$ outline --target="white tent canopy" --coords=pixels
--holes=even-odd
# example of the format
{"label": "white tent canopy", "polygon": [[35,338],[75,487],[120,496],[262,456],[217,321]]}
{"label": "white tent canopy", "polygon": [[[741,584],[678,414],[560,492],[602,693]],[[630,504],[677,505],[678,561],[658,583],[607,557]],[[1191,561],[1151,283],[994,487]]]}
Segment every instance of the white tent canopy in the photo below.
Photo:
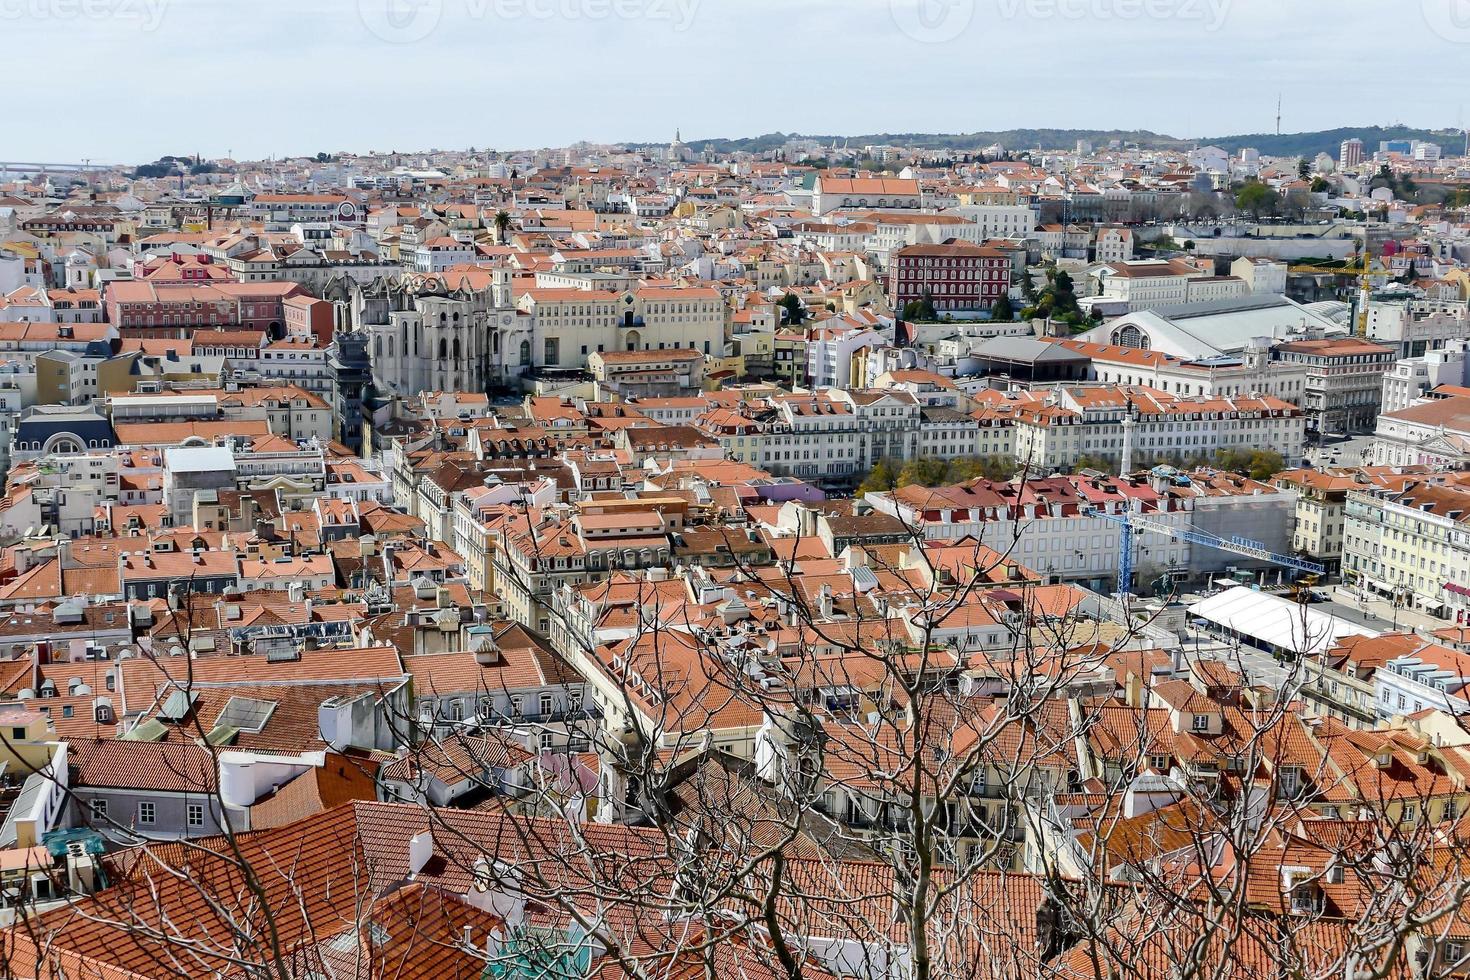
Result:
{"label": "white tent canopy", "polygon": [[1259,645],[1309,656],[1325,652],[1347,636],[1377,637],[1379,632],[1275,595],[1259,592],[1243,587],[1235,587],[1201,600],[1190,607],[1190,615],[1206,620],[1234,633],[1258,641]]}

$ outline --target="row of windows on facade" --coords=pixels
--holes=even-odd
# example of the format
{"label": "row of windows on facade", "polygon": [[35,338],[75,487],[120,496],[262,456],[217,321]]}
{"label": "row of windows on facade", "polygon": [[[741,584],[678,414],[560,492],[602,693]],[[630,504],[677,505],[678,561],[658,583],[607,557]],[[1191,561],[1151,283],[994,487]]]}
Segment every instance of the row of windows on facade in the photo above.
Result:
{"label": "row of windows on facade", "polygon": [[[464,721],[465,699],[449,698],[444,701],[444,718],[451,721]],[[538,697],[537,707],[540,717],[551,716],[555,710],[555,697],[549,692],[542,692]],[[493,717],[495,713],[495,697],[483,696],[478,699],[479,716],[483,718]],[[420,716],[428,720],[437,716],[437,699],[425,698],[420,703]],[[524,717],[524,695],[511,695],[509,701],[511,717]],[[567,693],[568,711],[577,712],[582,708],[582,691],[572,690]]]}
{"label": "row of windows on facade", "polygon": [[[61,438],[54,442],[49,451],[56,454],[76,453],[81,452],[83,447],[79,440],[68,438]],[[42,451],[45,445],[40,441],[32,441],[20,440],[15,443],[16,451]],[[111,444],[100,440],[93,439],[87,440],[86,445],[91,448],[111,448]]]}
{"label": "row of windows on facade", "polygon": [[[155,825],[157,816],[156,803],[149,801],[143,801],[137,804],[136,823],[142,826]],[[186,822],[188,827],[203,827],[205,822],[205,805],[191,803],[186,805]],[[110,816],[109,800],[102,798],[93,798],[87,802],[91,813],[95,821],[108,821]]]}
{"label": "row of windows on facade", "polygon": [[[662,548],[657,554],[645,548],[637,550],[628,549],[621,551],[614,549],[607,552],[589,551],[585,557],[585,566],[593,569],[601,569],[605,561],[608,567],[612,567],[620,559],[624,567],[639,567],[646,566],[656,560],[661,561],[665,558]],[[531,571],[580,569],[584,566],[584,561],[579,558],[566,558],[542,559],[532,557],[525,562]]]}
{"label": "row of windows on facade", "polygon": [[[457,360],[463,358],[459,339],[454,339],[451,347],[446,345],[446,340],[441,337],[438,348],[438,357],[445,360],[452,359]],[[560,362],[560,341],[555,339],[544,340],[543,359],[545,363],[555,364]],[[519,355],[519,364],[528,367],[531,363],[531,345],[529,341],[521,341]],[[378,336],[375,340],[375,356],[380,358],[384,356],[383,338]],[[387,348],[387,356],[394,356],[393,339],[388,337]],[[681,346],[668,347],[665,342],[660,342],[656,349],[685,349]],[[707,354],[711,353],[711,343],[704,340],[702,353]],[[584,356],[589,354],[589,345],[581,345],[580,352]],[[636,342],[630,341],[627,346],[628,351],[638,350]],[[605,353],[605,345],[599,344],[595,347],[598,353]],[[642,350],[653,349],[650,344],[644,343]],[[692,343],[688,349],[696,349]]]}

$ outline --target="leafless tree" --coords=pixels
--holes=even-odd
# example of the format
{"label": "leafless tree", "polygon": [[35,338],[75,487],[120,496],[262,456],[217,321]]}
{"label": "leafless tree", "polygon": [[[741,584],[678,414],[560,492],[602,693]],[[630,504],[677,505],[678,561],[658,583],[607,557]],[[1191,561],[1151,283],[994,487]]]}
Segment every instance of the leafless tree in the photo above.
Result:
{"label": "leafless tree", "polygon": [[[401,874],[363,841],[363,827],[334,826],[342,861],[331,881],[294,882],[287,835],[253,832],[185,842],[143,842],[128,853],[118,886],[56,912],[20,915],[6,945],[30,961],[74,948],[76,915],[117,934],[144,975],[411,976],[410,957],[385,957],[404,910],[384,903],[414,888],[411,920],[442,937],[444,922],[489,928],[497,941],[453,950],[488,977],[588,975],[646,978],[760,976],[779,978],[1244,977],[1359,978],[1450,974],[1464,958],[1462,910],[1470,884],[1460,857],[1463,778],[1458,751],[1399,729],[1359,733],[1301,711],[1302,656],[1315,642],[1303,614],[1303,645],[1275,691],[1252,685],[1244,656],[1186,662],[1181,651],[1151,648],[1148,617],[1030,577],[1014,558],[1021,524],[1005,539],[926,547],[924,527],[905,526],[891,543],[855,546],[844,559],[805,559],[803,532],[783,541],[774,565],[732,560],[665,580],[589,573],[549,598],[530,582],[517,583],[553,621],[560,655],[587,680],[591,696],[554,725],[551,749],[515,720],[400,713],[392,719],[408,770],[433,770],[496,790],[471,809],[397,805],[392,827],[431,842],[435,860]],[[513,784],[491,777],[493,745],[525,737]],[[204,909],[210,929],[172,918],[178,908]],[[373,936],[382,942],[325,943],[320,937]],[[454,903],[424,911],[428,892]]]}

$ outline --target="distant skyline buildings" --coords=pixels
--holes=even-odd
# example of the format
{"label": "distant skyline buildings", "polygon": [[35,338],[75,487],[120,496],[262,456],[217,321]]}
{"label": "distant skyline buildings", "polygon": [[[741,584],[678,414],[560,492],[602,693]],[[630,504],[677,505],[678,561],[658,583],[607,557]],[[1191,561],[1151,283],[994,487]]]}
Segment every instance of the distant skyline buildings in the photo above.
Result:
{"label": "distant skyline buildings", "polygon": [[[147,159],[90,158],[69,160],[9,154],[0,163],[0,178],[26,172],[25,166],[52,165],[55,172],[142,168],[171,159],[261,168],[302,160],[396,161],[399,167],[460,165],[474,160],[490,175],[507,176],[512,161],[532,159],[572,161],[605,152],[652,152],[654,160],[668,162],[668,147],[679,146],[678,160],[687,163],[745,154],[797,163],[826,157],[829,146],[840,151],[832,163],[850,162],[871,149],[885,164],[901,166],[911,161],[971,158],[983,154],[1042,152],[1048,155],[1090,157],[1115,151],[1185,153],[1192,157],[1204,153],[1248,158],[1284,160],[1326,158],[1344,170],[1393,158],[1432,163],[1448,158],[1470,157],[1466,131],[1454,128],[1385,127],[1373,124],[1277,134],[1235,133],[1189,138],[1163,132],[1057,127],[1034,123],[1003,130],[861,133],[725,133],[669,143],[656,139],[574,140],[563,143],[520,146],[486,144],[338,148],[328,152],[294,148],[257,158],[230,148],[219,154],[171,152]],[[1378,136],[1389,131],[1415,134],[1383,140]],[[1356,131],[1364,134],[1334,142],[1341,133]],[[1417,137],[1427,134],[1445,141],[1437,144]]]}

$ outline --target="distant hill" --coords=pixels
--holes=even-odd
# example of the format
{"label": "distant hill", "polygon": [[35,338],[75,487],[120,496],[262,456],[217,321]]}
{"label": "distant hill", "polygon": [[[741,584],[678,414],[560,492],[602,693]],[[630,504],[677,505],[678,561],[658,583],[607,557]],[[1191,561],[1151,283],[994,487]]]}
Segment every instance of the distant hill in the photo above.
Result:
{"label": "distant hill", "polygon": [[1465,137],[1460,130],[1425,130],[1401,126],[1389,127],[1346,127],[1316,132],[1289,134],[1250,134],[1213,138],[1200,141],[1201,145],[1214,144],[1233,153],[1243,147],[1256,147],[1263,155],[1280,156],[1313,156],[1322,151],[1336,158],[1342,141],[1356,137],[1363,141],[1368,153],[1375,153],[1381,140],[1419,140],[1442,145],[1448,153],[1462,152],[1464,148]]}
{"label": "distant hill", "polygon": [[[1072,149],[1079,140],[1086,140],[1101,148],[1115,140],[1151,148],[1182,149],[1214,144],[1233,153],[1244,147],[1254,147],[1267,156],[1314,156],[1321,151],[1335,157],[1342,141],[1354,137],[1362,139],[1371,154],[1381,139],[1417,139],[1443,145],[1449,153],[1464,147],[1464,135],[1458,130],[1426,130],[1400,126],[1390,127],[1367,126],[1288,134],[1250,134],[1184,139],[1145,130],[1025,129],[950,134],[916,133],[882,133],[845,136],[772,133],[754,137],[690,139],[687,144],[699,150],[709,144],[718,153],[741,152],[759,153],[775,149],[793,139],[811,139],[825,145],[848,143],[857,147],[870,144],[892,144],[971,153],[997,145],[1013,152],[1031,149]],[[659,144],[630,142],[629,147],[647,147]]]}
{"label": "distant hill", "polygon": [[[1019,129],[1002,131],[949,134],[917,133],[880,133],[845,136],[837,135],[817,135],[777,132],[754,137],[699,139],[689,139],[686,144],[698,150],[712,145],[716,152],[763,152],[780,147],[789,140],[808,139],[827,145],[846,142],[856,146],[872,144],[890,144],[973,153],[996,144],[1013,151],[1029,149],[1072,149],[1078,139],[1088,139],[1104,145],[1113,139],[1155,146],[1191,146],[1191,142],[1148,131],[1101,131],[1058,129]],[[660,145],[655,143],[628,143],[629,147],[644,147]]]}

